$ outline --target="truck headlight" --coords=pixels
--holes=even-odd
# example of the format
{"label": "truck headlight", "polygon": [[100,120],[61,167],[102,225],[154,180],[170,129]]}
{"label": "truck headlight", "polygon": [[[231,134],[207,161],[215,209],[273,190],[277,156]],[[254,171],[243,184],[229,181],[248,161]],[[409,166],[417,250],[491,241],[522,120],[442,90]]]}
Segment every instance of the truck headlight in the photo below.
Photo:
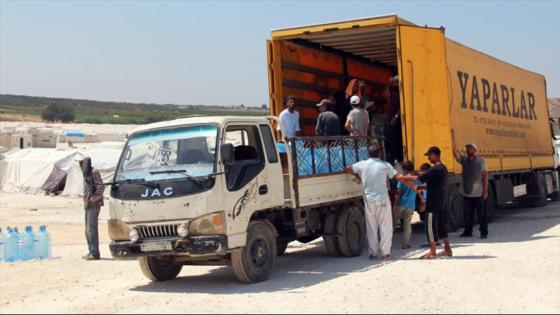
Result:
{"label": "truck headlight", "polygon": [[183,238],[187,236],[188,236],[189,232],[187,225],[188,224],[181,224],[177,226],[176,231],[179,236]]}
{"label": "truck headlight", "polygon": [[190,222],[188,232],[191,235],[207,235],[224,234],[226,233],[224,213],[223,212],[219,212],[200,217]]}
{"label": "truck headlight", "polygon": [[128,241],[129,239],[129,235],[131,228],[128,224],[122,221],[118,220],[110,219],[107,223],[108,230],[109,234],[111,240],[116,241]]}
{"label": "truck headlight", "polygon": [[137,230],[138,229],[131,229],[129,233],[129,240],[134,243],[138,241],[139,239],[139,234]]}

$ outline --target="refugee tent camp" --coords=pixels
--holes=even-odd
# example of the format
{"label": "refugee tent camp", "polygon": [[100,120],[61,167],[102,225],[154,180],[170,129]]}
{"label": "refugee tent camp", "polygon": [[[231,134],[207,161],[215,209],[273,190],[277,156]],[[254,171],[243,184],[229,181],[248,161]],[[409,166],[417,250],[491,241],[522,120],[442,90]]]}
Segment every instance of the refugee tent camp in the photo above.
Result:
{"label": "refugee tent camp", "polygon": [[111,181],[124,143],[112,142],[106,143],[98,143],[85,150],[63,150],[38,148],[22,149],[15,149],[3,154],[3,158],[0,162],[0,190],[7,192],[22,192],[34,194],[44,192],[59,194],[66,196],[81,196],[83,192],[83,176],[78,162],[86,155],[92,159],[93,167],[99,170],[105,183]]}
{"label": "refugee tent camp", "polygon": [[27,148],[25,149],[14,149],[3,154],[3,158],[0,162],[0,189],[5,192],[22,192],[35,194],[42,192],[42,186],[50,175],[56,163],[63,164],[74,160],[79,153],[77,150],[60,150],[45,148]]}

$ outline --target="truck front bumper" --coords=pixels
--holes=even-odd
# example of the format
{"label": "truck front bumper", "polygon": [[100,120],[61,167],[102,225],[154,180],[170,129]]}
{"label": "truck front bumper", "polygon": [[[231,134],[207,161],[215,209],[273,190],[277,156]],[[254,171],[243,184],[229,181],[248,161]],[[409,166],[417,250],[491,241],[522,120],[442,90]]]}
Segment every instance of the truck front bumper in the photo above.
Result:
{"label": "truck front bumper", "polygon": [[[124,259],[145,256],[190,256],[223,255],[227,253],[227,237],[223,235],[214,235],[210,236],[190,236],[183,238],[173,238],[155,239],[141,240],[137,242],[121,241],[112,241],[109,245],[110,250],[113,257],[119,259]],[[142,251],[142,244],[147,243],[160,243],[163,242],[170,242],[172,250]]]}

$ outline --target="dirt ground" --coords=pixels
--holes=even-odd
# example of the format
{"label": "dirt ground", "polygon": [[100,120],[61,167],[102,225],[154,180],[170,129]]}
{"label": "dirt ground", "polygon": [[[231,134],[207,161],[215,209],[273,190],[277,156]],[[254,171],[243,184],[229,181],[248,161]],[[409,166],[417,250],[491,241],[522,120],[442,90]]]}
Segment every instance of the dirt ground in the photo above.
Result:
{"label": "dirt ground", "polygon": [[[326,255],[321,240],[309,244],[291,243],[287,255],[279,257],[270,280],[250,285],[238,283],[229,267],[185,267],[177,280],[161,283],[150,283],[142,274],[136,261],[118,261],[110,258],[106,225],[100,225],[103,261],[87,262],[80,259],[86,252],[82,223],[83,213],[80,199],[0,193],[0,226],[35,224],[48,224],[53,238],[53,258],[49,260],[11,263],[0,263],[0,313],[244,313],[253,312],[276,313],[405,313],[429,312],[462,313],[560,313],[560,203],[551,203],[545,208],[499,210],[487,240],[458,238],[458,233],[451,234],[455,258],[432,261],[417,260],[423,251],[418,246],[425,241],[421,226],[416,226],[413,240],[415,247],[410,251],[399,250],[401,235],[396,233],[393,246],[395,261],[387,263],[367,260],[366,255],[354,258],[333,258]],[[105,223],[109,209],[103,209],[100,221]]]}

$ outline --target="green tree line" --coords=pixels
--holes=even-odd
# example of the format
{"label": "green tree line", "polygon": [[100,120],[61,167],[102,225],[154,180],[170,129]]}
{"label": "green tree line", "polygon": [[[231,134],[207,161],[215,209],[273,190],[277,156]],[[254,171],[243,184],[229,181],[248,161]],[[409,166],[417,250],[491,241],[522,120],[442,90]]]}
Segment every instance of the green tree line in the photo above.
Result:
{"label": "green tree line", "polygon": [[197,116],[240,115],[260,116],[269,114],[263,107],[250,109],[242,109],[238,107],[211,105],[190,105],[158,104],[115,102],[61,98],[55,98],[13,95],[0,94],[0,113],[5,112],[41,116],[44,121],[57,121],[83,123],[143,124],[184,117]]}

